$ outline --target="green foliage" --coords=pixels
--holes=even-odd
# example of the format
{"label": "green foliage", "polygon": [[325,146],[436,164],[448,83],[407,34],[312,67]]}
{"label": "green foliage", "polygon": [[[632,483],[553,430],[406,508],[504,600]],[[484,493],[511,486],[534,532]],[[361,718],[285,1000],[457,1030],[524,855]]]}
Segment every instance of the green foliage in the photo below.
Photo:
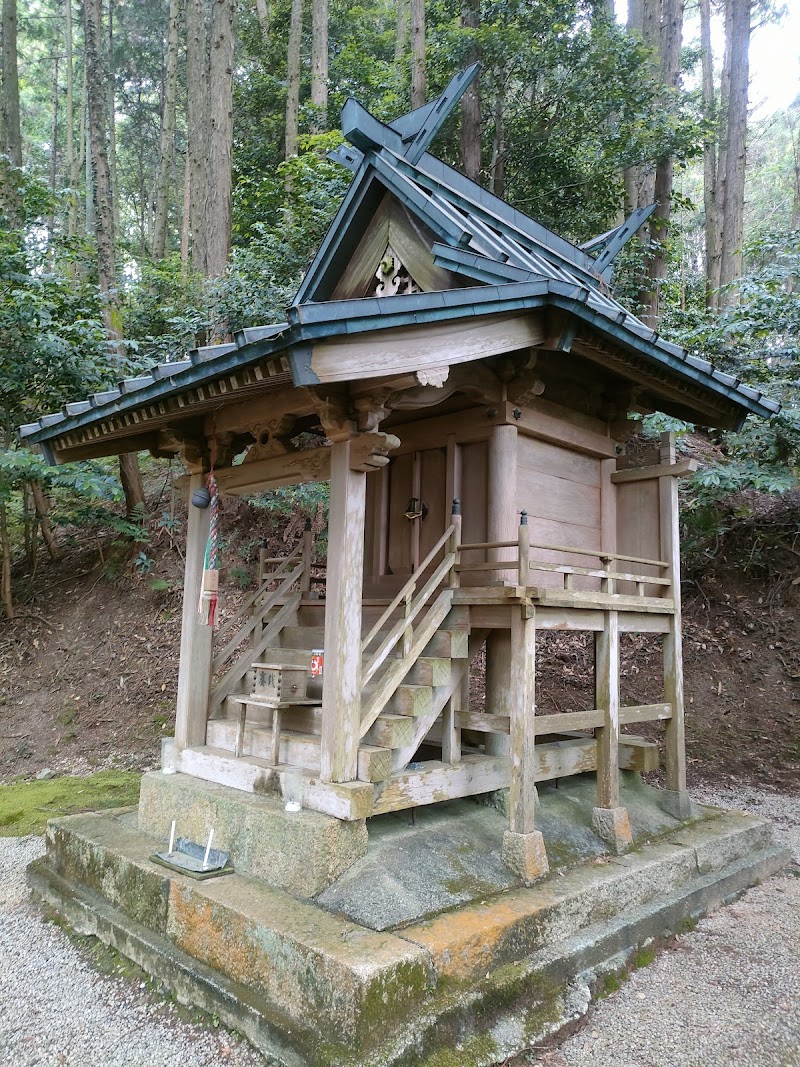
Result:
{"label": "green foliage", "polygon": [[126,346],[142,367],[183,359],[208,329],[210,314],[207,293],[202,278],[185,269],[177,254],[156,262],[144,261],[140,267],[138,280],[123,289],[123,314]]}
{"label": "green foliage", "polygon": [[99,296],[96,288],[77,279],[74,268],[80,255],[70,246],[52,246],[44,237],[47,215],[54,206],[44,186],[25,172],[11,169],[6,161],[0,160],[0,184],[9,183],[14,187],[13,201],[0,206],[0,259],[0,422],[1,445],[10,448],[17,425],[60,407],[65,400],[79,398],[109,380],[109,355],[103,327]]}

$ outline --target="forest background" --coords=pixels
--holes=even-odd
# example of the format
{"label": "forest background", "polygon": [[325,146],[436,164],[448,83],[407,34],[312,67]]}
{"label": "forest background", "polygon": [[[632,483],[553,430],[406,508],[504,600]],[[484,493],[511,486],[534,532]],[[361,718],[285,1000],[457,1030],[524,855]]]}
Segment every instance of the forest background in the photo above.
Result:
{"label": "forest background", "polygon": [[[455,71],[478,59],[482,72],[435,145],[435,152],[555,231],[580,244],[617,226],[632,209],[655,201],[658,207],[642,237],[630,244],[613,281],[615,295],[663,333],[785,404],[772,421],[749,419],[740,433],[714,433],[650,415],[644,432],[671,427],[705,462],[684,493],[687,552],[706,559],[718,550],[721,534],[764,508],[765,495],[796,499],[800,458],[800,100],[755,121],[749,97],[749,49],[753,32],[783,15],[769,0],[630,0],[625,26],[607,0],[505,0],[365,0],[360,5],[339,0],[3,0],[0,126],[0,529],[3,612],[11,620],[27,599],[21,576],[35,572],[44,547],[52,560],[70,543],[109,534],[128,546],[114,564],[132,579],[158,580],[149,546],[155,534],[173,537],[180,522],[173,505],[155,509],[142,486],[161,467],[147,456],[53,468],[17,442],[16,427],[161,361],[180,359],[191,347],[224,339],[230,330],[280,320],[350,178],[325,152],[339,144],[338,111],[350,95],[386,121],[440,92]],[[780,534],[794,545],[800,533],[795,509],[787,531],[784,513]]]}

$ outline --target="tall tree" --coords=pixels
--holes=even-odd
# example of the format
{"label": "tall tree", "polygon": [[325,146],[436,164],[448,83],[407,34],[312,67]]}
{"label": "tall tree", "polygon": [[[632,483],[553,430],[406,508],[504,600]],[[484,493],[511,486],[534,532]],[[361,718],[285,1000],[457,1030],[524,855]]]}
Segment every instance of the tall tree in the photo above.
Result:
{"label": "tall tree", "polygon": [[[667,247],[673,190],[674,160],[671,150],[657,159],[653,184],[653,197],[657,205],[656,211],[650,226],[650,238],[653,245],[651,256],[648,263],[648,281],[646,303],[642,316],[644,321],[654,326],[659,322],[661,314],[661,287],[667,273]],[[679,87],[681,68],[681,55],[684,0],[662,0],[659,33],[659,68],[660,82],[664,89],[664,102],[667,109],[670,105],[670,98]]]}
{"label": "tall tree", "polygon": [[161,105],[159,167],[156,185],[152,252],[153,258],[157,260],[164,257],[167,243],[167,228],[174,163],[175,143],[177,82],[181,0],[170,0]]}
{"label": "tall tree", "polygon": [[312,126],[314,132],[322,132],[327,128],[328,86],[329,19],[328,0],[315,0],[312,4],[312,42],[311,65],[311,103],[313,111]]}
{"label": "tall tree", "polygon": [[[114,342],[120,339],[119,308],[115,262],[113,193],[106,140],[106,109],[107,99],[101,50],[102,18],[102,0],[84,0],[84,26],[86,79],[88,111],[87,128],[92,167],[97,271],[99,289],[104,298],[103,305],[104,322],[109,339]],[[126,454],[119,457],[120,477],[125,495],[128,515],[138,506],[144,504],[144,494],[136,454]]]}
{"label": "tall tree", "polygon": [[207,247],[207,273],[209,277],[218,277],[224,272],[230,251],[231,222],[233,114],[233,76],[235,0],[213,0],[209,77],[210,95],[210,126],[206,207]]}
{"label": "tall tree", "polygon": [[718,110],[714,82],[710,0],[700,0],[702,85],[703,116],[705,123],[703,150],[704,179],[703,183],[706,275],[706,302],[709,307],[716,306],[720,272],[721,207],[719,199],[720,189],[718,182]]}
{"label": "tall tree", "polygon": [[2,106],[0,113],[2,132],[2,146],[4,154],[8,155],[13,165],[18,167],[22,165],[22,147],[20,123],[20,108],[17,45],[17,7],[16,0],[3,0],[2,11]]}
{"label": "tall tree", "polygon": [[406,57],[409,49],[410,29],[410,14],[411,0],[397,0],[397,12],[395,38],[395,52],[394,57],[396,66],[401,64]]}
{"label": "tall tree", "polygon": [[426,36],[425,5],[424,0],[411,0],[410,7],[411,76],[411,109],[423,106],[426,101]]}
{"label": "tall tree", "polygon": [[105,298],[105,319],[110,338],[119,338],[119,326],[116,310],[118,304],[115,263],[112,187],[106,137],[106,91],[102,53],[102,11],[101,0],[84,0],[84,27],[88,117],[87,127],[92,169],[95,216],[94,230],[97,254],[98,285]]}
{"label": "tall tree", "polygon": [[208,263],[206,219],[209,103],[209,88],[208,73],[209,67],[204,0],[186,0],[186,26],[187,48],[186,58],[188,178],[189,194],[189,227],[191,234],[191,263],[200,274],[206,274]]}
{"label": "tall tree", "polygon": [[[725,165],[720,252],[720,287],[724,289],[742,276],[744,233],[743,235],[749,68],[752,0],[727,0],[726,15],[726,41],[727,97],[722,103],[725,126]],[[728,303],[735,299],[731,290],[723,293],[721,302]]]}
{"label": "tall tree", "polygon": [[[480,75],[474,79],[461,100],[460,154],[464,173],[473,180],[479,180],[481,167],[482,117],[481,107]],[[480,25],[480,0],[462,0],[460,20],[462,29],[469,33],[469,38],[466,58],[469,64],[480,60],[480,48],[474,36]]]}
{"label": "tall tree", "polygon": [[288,159],[297,154],[299,127],[300,67],[300,55],[303,27],[303,0],[292,0],[287,55],[287,85],[285,115],[285,158]]}

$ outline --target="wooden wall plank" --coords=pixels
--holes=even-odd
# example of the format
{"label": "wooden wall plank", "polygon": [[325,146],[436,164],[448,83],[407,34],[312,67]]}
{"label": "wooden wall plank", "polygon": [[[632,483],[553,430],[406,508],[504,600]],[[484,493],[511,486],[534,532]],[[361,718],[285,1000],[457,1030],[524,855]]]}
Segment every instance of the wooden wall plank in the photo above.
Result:
{"label": "wooden wall plank", "polygon": [[571,526],[576,525],[600,530],[600,486],[591,486],[536,470],[520,466],[518,470],[518,484],[517,501],[527,508],[529,515],[566,523]]}
{"label": "wooden wall plank", "polygon": [[556,444],[520,434],[518,441],[518,462],[520,466],[532,470],[544,472],[554,476],[596,488],[600,487],[600,461],[595,457],[568,449]]}

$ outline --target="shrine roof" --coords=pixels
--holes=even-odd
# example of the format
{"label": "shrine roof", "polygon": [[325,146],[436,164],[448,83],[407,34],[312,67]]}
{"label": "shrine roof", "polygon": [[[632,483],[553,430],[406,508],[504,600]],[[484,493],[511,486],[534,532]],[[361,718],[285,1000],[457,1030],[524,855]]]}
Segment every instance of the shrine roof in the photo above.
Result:
{"label": "shrine roof", "polygon": [[[230,343],[194,349],[185,360],[154,366],[151,370],[19,428],[25,443],[46,443],[73,431],[101,425],[106,418],[157,406],[216,385],[224,395],[227,381],[259,389],[348,379],[319,378],[312,356],[315,343],[374,331],[552,308],[566,313],[577,326],[589,329],[598,342],[654,377],[698,390],[737,410],[739,422],[749,413],[770,418],[781,406],[704,359],[664,339],[611,296],[608,289],[614,258],[654,208],[637,211],[625,223],[581,247],[568,242],[430,154],[427,147],[477,72],[475,66],[456,76],[440,98],[386,125],[350,99],[342,111],[342,129],[348,141],[331,155],[355,176],[283,322],[238,331]],[[452,287],[383,296],[369,294],[337,299],[337,285],[386,195],[429,234],[431,264]]]}

